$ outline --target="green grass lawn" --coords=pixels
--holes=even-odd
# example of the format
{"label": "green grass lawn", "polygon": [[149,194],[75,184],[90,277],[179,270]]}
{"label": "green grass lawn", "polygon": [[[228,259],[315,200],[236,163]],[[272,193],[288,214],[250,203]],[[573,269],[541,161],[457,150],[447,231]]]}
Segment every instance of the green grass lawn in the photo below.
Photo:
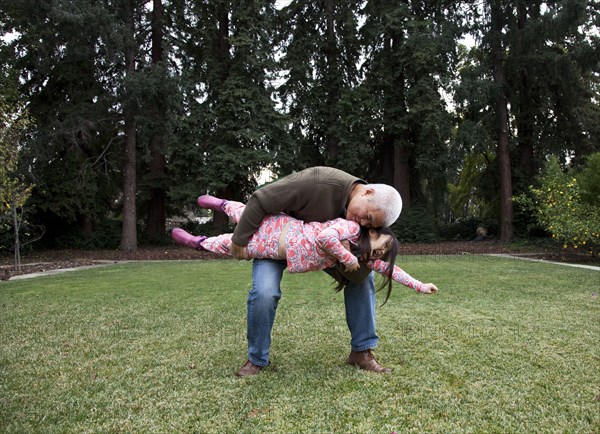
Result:
{"label": "green grass lawn", "polygon": [[397,285],[388,303],[378,310],[379,360],[394,371],[388,375],[371,374],[344,364],[350,346],[342,294],[334,292],[325,273],[286,274],[282,284],[283,294],[273,332],[272,367],[255,377],[240,379],[233,375],[246,359],[245,315],[246,295],[250,287],[251,263],[230,261],[199,261],[127,264],[0,284],[0,432],[81,433],[118,432],[204,433],[275,432],[403,433],[412,432],[545,432],[591,433],[600,431],[600,293],[600,273],[596,271],[489,257],[402,257],[399,264],[416,278],[438,284],[441,292],[430,297]]}

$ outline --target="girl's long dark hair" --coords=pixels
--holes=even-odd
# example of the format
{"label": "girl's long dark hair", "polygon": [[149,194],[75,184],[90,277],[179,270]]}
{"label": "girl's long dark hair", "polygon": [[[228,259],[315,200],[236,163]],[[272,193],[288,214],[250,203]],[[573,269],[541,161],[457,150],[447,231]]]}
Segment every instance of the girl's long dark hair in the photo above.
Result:
{"label": "girl's long dark hair", "polygon": [[[381,235],[391,235],[391,240],[390,247],[381,260],[390,264],[383,274],[383,279],[377,291],[379,291],[387,287],[387,292],[386,297],[381,306],[383,306],[388,300],[392,290],[392,274],[399,248],[399,244],[393,231],[388,226],[375,229]],[[365,228],[361,228],[361,233],[357,245],[351,245],[351,252],[360,259],[363,254],[370,255],[371,249],[369,229]],[[331,274],[333,278],[337,281],[336,291],[340,291],[348,284],[349,280],[343,276],[341,272],[343,265],[339,264]]]}

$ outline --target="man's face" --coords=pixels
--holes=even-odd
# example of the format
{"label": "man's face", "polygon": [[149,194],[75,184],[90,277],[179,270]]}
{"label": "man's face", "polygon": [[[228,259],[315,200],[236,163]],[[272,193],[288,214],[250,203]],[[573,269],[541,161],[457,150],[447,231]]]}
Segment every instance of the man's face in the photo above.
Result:
{"label": "man's face", "polygon": [[375,228],[383,226],[384,220],[384,215],[382,211],[375,207],[369,201],[375,191],[368,189],[363,193],[353,197],[348,205],[346,215],[346,220],[354,221],[366,228]]}

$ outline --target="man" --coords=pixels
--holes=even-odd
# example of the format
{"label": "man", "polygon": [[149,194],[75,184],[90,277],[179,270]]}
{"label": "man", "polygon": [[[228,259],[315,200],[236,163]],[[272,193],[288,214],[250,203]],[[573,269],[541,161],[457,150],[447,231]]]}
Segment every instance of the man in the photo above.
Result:
{"label": "man", "polygon": [[[371,184],[335,168],[325,167],[313,167],[293,174],[257,190],[250,198],[233,234],[232,254],[239,259],[248,259],[244,248],[266,215],[283,212],[293,217],[306,222],[316,221],[321,222],[341,217],[354,221],[367,228],[390,226],[398,217],[403,206],[399,193],[391,187],[383,184]],[[281,296],[280,283],[287,262],[265,259],[253,259],[253,286],[248,295],[247,318],[248,360],[236,374],[241,377],[258,374],[262,368],[269,365],[269,355],[272,328],[278,303]],[[379,339],[375,330],[375,289],[373,273],[363,263],[358,271],[343,274],[349,281],[344,290],[347,323],[351,334],[351,350],[347,363],[373,372],[386,373],[392,371],[378,364],[371,351],[377,344]]]}

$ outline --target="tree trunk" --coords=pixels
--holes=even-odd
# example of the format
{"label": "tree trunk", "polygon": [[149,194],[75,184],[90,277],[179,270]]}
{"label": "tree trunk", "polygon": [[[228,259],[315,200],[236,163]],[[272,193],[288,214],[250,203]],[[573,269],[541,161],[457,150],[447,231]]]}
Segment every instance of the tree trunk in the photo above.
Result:
{"label": "tree trunk", "polygon": [[339,150],[339,139],[335,133],[337,122],[338,124],[337,105],[339,100],[340,90],[338,86],[339,80],[337,76],[338,72],[337,63],[337,45],[335,27],[335,0],[327,0],[326,9],[327,16],[326,20],[327,24],[326,34],[327,42],[326,47],[327,69],[327,77],[325,78],[327,87],[327,99],[326,103],[328,115],[326,129],[327,151],[326,161],[331,165],[335,165],[337,161]]}
{"label": "tree trunk", "polygon": [[498,90],[496,109],[498,135],[497,156],[499,166],[500,186],[500,229],[501,241],[507,242],[512,240],[514,231],[513,227],[512,186],[509,146],[509,132],[508,113],[503,64],[502,31],[503,24],[502,17],[502,11],[498,0],[491,0],[491,52],[494,81]]}
{"label": "tree trunk", "polygon": [[[216,43],[217,55],[220,71],[220,85],[217,89],[216,94],[218,94],[228,78],[230,69],[231,57],[230,52],[231,48],[229,40],[230,12],[228,2],[222,2],[218,11],[218,16],[217,39]],[[224,213],[218,212],[213,212],[213,229],[218,233],[223,233],[228,223],[228,218]],[[232,192],[233,188],[231,183],[222,189],[214,193],[218,197],[228,199],[238,199]],[[219,99],[218,95],[214,95],[217,102]]]}
{"label": "tree trunk", "polygon": [[388,134],[384,134],[382,148],[380,158],[380,164],[381,182],[391,185],[393,184],[394,174],[394,168],[393,149],[395,138],[393,134],[386,133]]}
{"label": "tree trunk", "polygon": [[408,156],[405,148],[402,144],[396,143],[394,147],[393,160],[393,181],[392,185],[401,195],[403,203],[403,207],[408,208],[411,206],[412,202],[411,190],[410,167]]}
{"label": "tree trunk", "polygon": [[[146,235],[151,239],[160,239],[166,233],[166,194],[164,186],[162,183],[165,176],[166,162],[165,157],[161,149],[162,139],[158,133],[154,132],[153,136],[150,140],[150,154],[151,158],[149,171],[151,182],[158,183],[151,190],[151,196],[148,211],[146,229]],[[157,66],[163,59],[163,9],[162,0],[153,0],[153,8],[151,30],[152,28],[152,64]],[[161,111],[160,103],[156,102],[152,110],[152,115],[156,117],[155,122],[163,122],[164,115]]]}
{"label": "tree trunk", "polygon": [[522,40],[527,18],[527,6],[523,0],[520,0],[517,5],[517,20],[518,34],[516,51],[519,59],[519,66],[518,75],[520,83],[519,86],[521,90],[519,97],[517,111],[515,118],[517,128],[518,150],[520,173],[519,182],[515,186],[517,191],[521,192],[526,190],[528,186],[532,184],[535,173],[534,148],[533,141],[534,128],[535,122],[533,102],[533,97],[530,91],[530,82],[526,65],[523,63],[528,55],[529,47]]}
{"label": "tree trunk", "polygon": [[14,231],[14,263],[16,272],[21,270],[21,246],[19,233],[20,231],[20,222],[17,213],[17,206],[14,200],[12,204],[12,208]]}
{"label": "tree trunk", "polygon": [[217,41],[217,49],[219,62],[219,66],[221,70],[221,84],[224,84],[229,74],[230,53],[229,34],[229,11],[227,4],[223,4],[220,9],[218,15],[219,19]]}
{"label": "tree trunk", "polygon": [[[124,175],[123,182],[123,222],[120,249],[126,251],[131,252],[137,250],[136,203],[136,135],[135,108],[126,102],[123,109],[124,111],[125,133],[125,143],[124,147],[125,159],[123,171]],[[135,58],[134,35],[135,29],[133,0],[130,0],[126,2],[128,8],[127,13],[127,17],[130,33],[128,43],[125,49],[126,67],[126,73],[129,78],[135,73]]]}
{"label": "tree trunk", "polygon": [[[158,240],[166,233],[166,192],[163,186],[157,186],[151,189],[151,196],[149,205],[145,232],[148,238]],[[165,157],[160,150],[160,145],[161,141],[160,137],[155,136],[151,138],[150,147],[150,153],[151,157],[150,168],[150,179],[154,182],[162,183],[164,177],[166,165]]]}
{"label": "tree trunk", "polygon": [[411,190],[410,167],[409,160],[405,148],[396,139],[394,135],[389,133],[384,135],[383,140],[382,151],[380,157],[380,165],[382,178],[382,182],[392,185],[400,194],[402,198],[405,209],[411,206],[412,200]]}
{"label": "tree trunk", "polygon": [[121,242],[120,246],[121,250],[131,252],[137,250],[137,230],[136,223],[137,219],[136,206],[136,125],[132,115],[126,113],[125,118],[125,155],[123,188],[123,222]]}
{"label": "tree trunk", "polygon": [[[393,153],[390,155],[392,163],[392,185],[400,194],[402,198],[404,208],[409,208],[412,204],[412,186],[410,174],[411,173],[408,152],[404,144],[410,142],[410,136],[405,125],[401,131],[401,140],[398,134],[393,135],[391,146]],[[391,94],[387,96],[385,106],[393,112],[397,113],[395,118],[386,115],[384,128],[390,130],[394,124],[402,124],[402,118],[406,116],[408,112],[406,100],[405,75],[404,70],[399,65],[394,90],[388,89]],[[403,43],[403,36],[395,32],[387,39],[385,49],[390,52],[390,59],[392,56],[392,50],[397,50],[399,46]],[[400,107],[400,110],[395,110],[396,107]]]}

